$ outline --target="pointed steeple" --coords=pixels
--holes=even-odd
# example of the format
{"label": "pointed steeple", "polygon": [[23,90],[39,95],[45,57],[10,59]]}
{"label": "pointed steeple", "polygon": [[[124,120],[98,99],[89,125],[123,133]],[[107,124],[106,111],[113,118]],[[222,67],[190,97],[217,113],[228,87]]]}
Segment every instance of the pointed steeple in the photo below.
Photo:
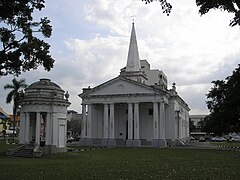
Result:
{"label": "pointed steeple", "polygon": [[141,70],[140,60],[138,50],[136,35],[135,30],[134,23],[132,23],[132,28],[130,40],[128,55],[126,68],[121,69],[120,76],[122,76],[129,79],[145,84],[147,80],[148,79],[146,74],[142,71]]}
{"label": "pointed steeple", "polygon": [[132,28],[130,40],[128,55],[127,61],[126,72],[130,72],[131,71],[135,72],[136,71],[140,71],[140,62],[138,48],[137,44],[137,40],[135,30],[134,23],[132,23]]}

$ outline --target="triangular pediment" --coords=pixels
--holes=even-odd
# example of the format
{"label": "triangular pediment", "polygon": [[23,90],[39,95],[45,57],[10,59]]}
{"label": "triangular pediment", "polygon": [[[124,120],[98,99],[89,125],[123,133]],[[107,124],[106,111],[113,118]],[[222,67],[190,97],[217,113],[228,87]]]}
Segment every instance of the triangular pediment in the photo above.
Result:
{"label": "triangular pediment", "polygon": [[94,88],[87,92],[80,95],[80,96],[85,95],[89,96],[102,95],[115,95],[134,94],[149,94],[156,93],[156,92],[152,87],[145,85],[141,83],[136,82],[122,77],[118,77],[114,79],[113,79]]}

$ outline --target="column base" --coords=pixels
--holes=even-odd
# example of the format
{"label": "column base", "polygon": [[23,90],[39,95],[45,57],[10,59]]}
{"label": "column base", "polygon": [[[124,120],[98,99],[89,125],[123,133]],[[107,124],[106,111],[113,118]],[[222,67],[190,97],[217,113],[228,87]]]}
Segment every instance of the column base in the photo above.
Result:
{"label": "column base", "polygon": [[134,139],[132,145],[133,143],[133,147],[140,147],[141,145],[141,141],[138,139]]}
{"label": "column base", "polygon": [[101,146],[103,147],[107,147],[108,145],[108,139],[102,139],[102,143]]}
{"label": "column base", "polygon": [[108,139],[107,144],[107,145],[111,147],[115,147],[116,145],[116,140],[114,139]]}
{"label": "column base", "polygon": [[84,138],[82,138],[79,140],[80,146],[85,146],[85,140],[87,139]]}
{"label": "column base", "polygon": [[165,139],[159,139],[159,143],[158,141],[159,145],[159,147],[166,147],[167,145],[167,143]]}
{"label": "column base", "polygon": [[175,141],[175,145],[178,146],[185,146],[186,143],[179,139],[176,139]]}
{"label": "column base", "polygon": [[126,147],[132,147],[133,145],[133,140],[131,139],[127,140],[126,141]]}
{"label": "column base", "polygon": [[167,145],[167,147],[175,147],[176,145],[176,144],[175,140],[170,139],[166,139]]}
{"label": "column base", "polygon": [[153,139],[152,142],[152,147],[159,147],[159,139]]}
{"label": "column base", "polygon": [[85,141],[85,146],[92,146],[93,144],[93,139],[91,138],[86,138]]}

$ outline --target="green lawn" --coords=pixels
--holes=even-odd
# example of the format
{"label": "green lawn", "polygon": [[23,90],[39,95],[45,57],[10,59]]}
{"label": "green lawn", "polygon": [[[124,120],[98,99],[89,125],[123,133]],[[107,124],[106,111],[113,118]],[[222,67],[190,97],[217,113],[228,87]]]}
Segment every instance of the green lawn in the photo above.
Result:
{"label": "green lawn", "polygon": [[79,152],[71,152],[45,156],[42,158],[37,159],[25,158],[13,158],[4,156],[4,151],[13,146],[1,144],[0,151],[0,179],[14,180],[23,179],[52,179],[56,180],[63,179],[136,179],[216,179],[239,179],[240,175],[240,152],[230,151],[208,150],[184,149],[176,149],[134,148],[116,148],[102,149]]}

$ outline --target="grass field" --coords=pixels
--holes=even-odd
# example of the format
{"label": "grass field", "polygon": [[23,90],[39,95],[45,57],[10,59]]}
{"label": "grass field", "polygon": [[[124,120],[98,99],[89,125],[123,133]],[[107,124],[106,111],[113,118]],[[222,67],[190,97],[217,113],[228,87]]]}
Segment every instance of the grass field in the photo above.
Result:
{"label": "grass field", "polygon": [[240,152],[231,151],[209,150],[185,149],[176,149],[134,148],[115,148],[101,149],[79,152],[70,152],[46,156],[38,159],[24,158],[16,158],[8,157],[4,155],[6,149],[13,147],[13,145],[4,145],[1,142],[0,153],[0,179],[6,180],[31,179],[57,179],[113,179],[216,179],[240,179]]}

